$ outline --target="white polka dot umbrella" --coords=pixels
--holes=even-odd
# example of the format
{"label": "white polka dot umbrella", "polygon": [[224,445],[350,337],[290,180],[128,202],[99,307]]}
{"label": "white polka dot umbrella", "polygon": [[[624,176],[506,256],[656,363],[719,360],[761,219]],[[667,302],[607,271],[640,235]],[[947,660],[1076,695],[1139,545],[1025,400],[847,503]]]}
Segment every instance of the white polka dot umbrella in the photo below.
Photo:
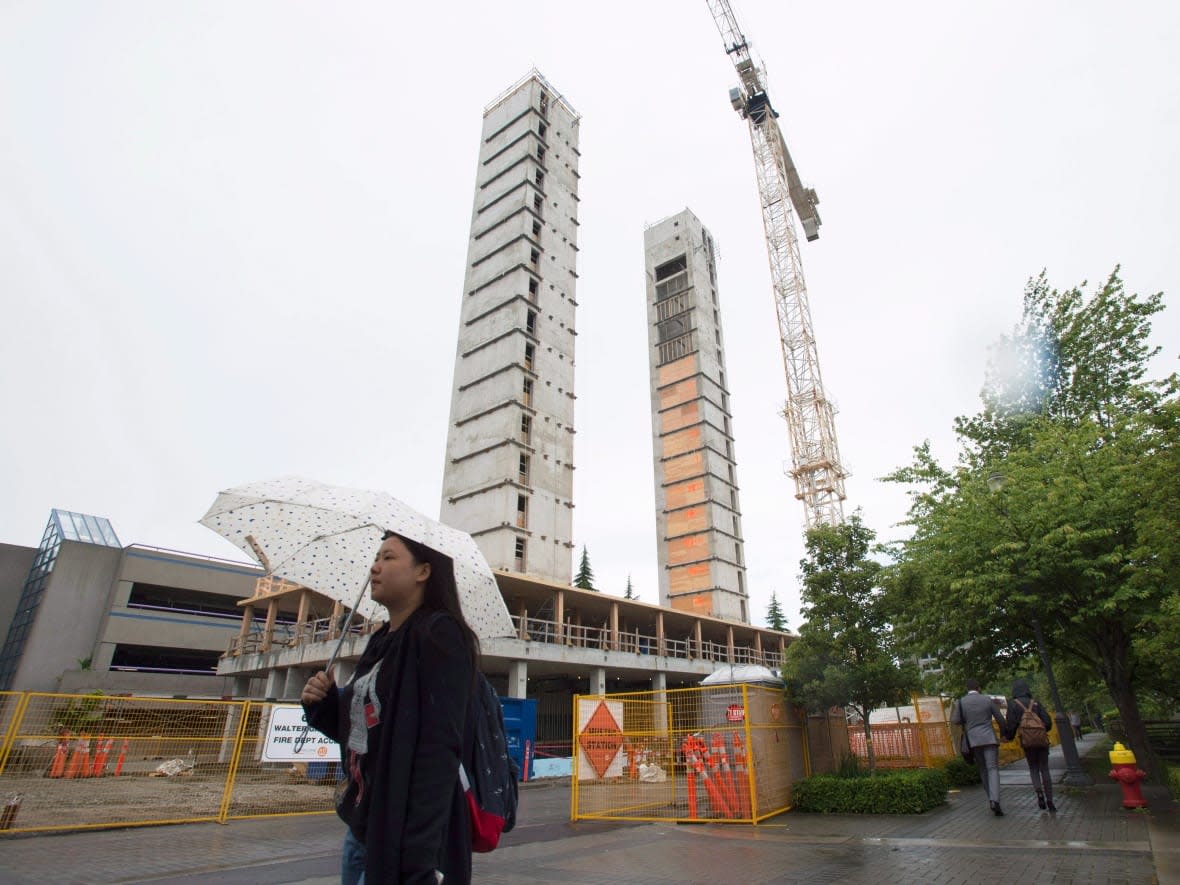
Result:
{"label": "white polka dot umbrella", "polygon": [[369,569],[385,531],[393,531],[451,558],[464,618],[481,639],[514,634],[511,619],[487,561],[470,535],[429,518],[386,493],[331,486],[298,477],[286,477],[235,487],[221,492],[200,523],[215,531],[258,561],[266,571],[351,606],[368,619],[383,615],[385,610],[366,593],[356,602],[368,579]]}

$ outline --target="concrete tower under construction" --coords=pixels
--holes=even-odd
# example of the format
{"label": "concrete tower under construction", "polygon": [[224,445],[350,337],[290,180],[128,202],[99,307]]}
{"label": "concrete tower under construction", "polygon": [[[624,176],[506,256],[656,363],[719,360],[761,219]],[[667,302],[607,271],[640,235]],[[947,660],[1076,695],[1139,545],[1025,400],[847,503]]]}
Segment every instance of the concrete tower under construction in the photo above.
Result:
{"label": "concrete tower under construction", "polygon": [[715,247],[711,235],[691,211],[687,210],[649,226],[645,231],[646,285],[650,367],[660,603],[674,609],[750,623],[732,429],[717,286]]}
{"label": "concrete tower under construction", "polygon": [[472,533],[491,566],[568,584],[572,574],[572,511],[574,427],[574,378],[579,141],[579,115],[537,71],[532,72],[485,108],[463,292],[441,504],[441,521]]}

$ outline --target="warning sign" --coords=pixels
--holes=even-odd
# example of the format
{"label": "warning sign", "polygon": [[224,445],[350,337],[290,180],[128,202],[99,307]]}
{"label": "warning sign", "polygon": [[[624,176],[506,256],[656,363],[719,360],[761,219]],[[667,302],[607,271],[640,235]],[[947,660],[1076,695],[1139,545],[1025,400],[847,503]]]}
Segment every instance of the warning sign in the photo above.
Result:
{"label": "warning sign", "polygon": [[623,760],[620,752],[623,742],[623,735],[620,723],[622,719],[622,703],[618,701],[599,701],[596,705],[589,702],[579,705],[579,719],[584,718],[578,733],[579,761],[579,779],[600,778],[621,776],[623,769]]}
{"label": "warning sign", "polygon": [[269,762],[334,762],[340,760],[339,745],[313,728],[307,727],[304,712],[300,705],[275,705],[272,710],[262,754],[262,761]]}
{"label": "warning sign", "polygon": [[727,707],[726,713],[726,717],[729,722],[739,722],[743,721],[745,714],[744,707],[739,704],[732,704]]}

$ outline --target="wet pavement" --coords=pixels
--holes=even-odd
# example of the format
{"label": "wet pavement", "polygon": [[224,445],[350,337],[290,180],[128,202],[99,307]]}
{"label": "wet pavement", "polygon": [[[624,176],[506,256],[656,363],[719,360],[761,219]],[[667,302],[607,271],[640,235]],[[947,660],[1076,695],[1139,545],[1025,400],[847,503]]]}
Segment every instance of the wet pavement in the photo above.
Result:
{"label": "wet pavement", "polygon": [[[758,825],[570,822],[568,782],[539,781],[522,788],[519,824],[495,852],[474,857],[476,883],[661,883],[936,883],[946,885],[1016,881],[1036,883],[1180,883],[1180,810],[1162,787],[1146,787],[1149,810],[1132,811],[1121,808],[1121,789],[1110,782],[1083,789],[1056,787],[1057,815],[1038,810],[1023,761],[1002,770],[1003,818],[991,815],[981,786],[951,792],[947,804],[923,815],[812,815],[788,813]],[[334,885],[338,882],[338,859],[343,827],[332,814],[200,824],[8,837],[0,841],[0,881],[7,883],[104,883]],[[1059,750],[1050,759],[1057,781],[1065,773]]]}

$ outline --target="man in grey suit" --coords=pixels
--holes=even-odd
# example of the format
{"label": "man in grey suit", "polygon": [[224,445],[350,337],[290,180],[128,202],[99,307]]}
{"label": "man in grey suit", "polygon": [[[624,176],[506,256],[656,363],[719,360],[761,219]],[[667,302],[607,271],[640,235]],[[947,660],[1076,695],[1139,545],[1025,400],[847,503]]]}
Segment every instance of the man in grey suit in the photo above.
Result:
{"label": "man in grey suit", "polygon": [[981,694],[978,680],[971,678],[966,681],[967,694],[956,701],[951,714],[951,722],[961,726],[973,751],[982,782],[985,786],[991,810],[997,816],[1003,815],[1000,803],[1000,785],[998,767],[998,739],[991,723],[993,718],[1002,731],[1005,726],[1003,718],[998,708],[989,696]]}

